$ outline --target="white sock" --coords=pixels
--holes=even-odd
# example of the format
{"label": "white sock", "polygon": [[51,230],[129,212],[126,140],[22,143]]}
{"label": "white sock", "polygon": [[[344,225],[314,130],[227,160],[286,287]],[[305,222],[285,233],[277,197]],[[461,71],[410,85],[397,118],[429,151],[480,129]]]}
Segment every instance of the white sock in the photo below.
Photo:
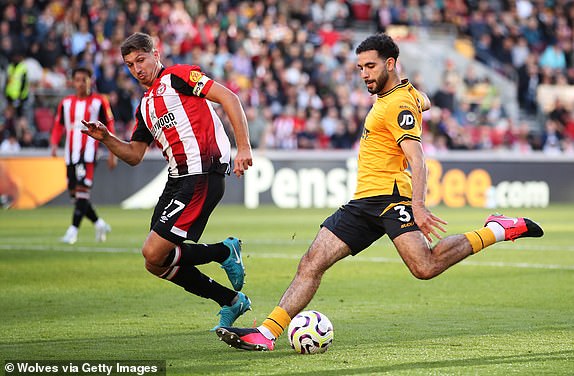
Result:
{"label": "white sock", "polygon": [[77,234],[78,230],[78,228],[76,226],[72,225],[71,224],[67,230],[67,232],[72,232],[76,234]]}
{"label": "white sock", "polygon": [[488,227],[494,234],[495,238],[497,242],[504,241],[505,239],[505,230],[503,226],[496,222],[490,222],[485,226]]}
{"label": "white sock", "polygon": [[261,325],[262,326],[258,326],[257,328],[266,338],[270,340],[274,340],[276,339],[273,335],[269,329]]}
{"label": "white sock", "polygon": [[98,219],[95,223],[96,226],[105,226],[106,222],[101,218],[98,218]]}

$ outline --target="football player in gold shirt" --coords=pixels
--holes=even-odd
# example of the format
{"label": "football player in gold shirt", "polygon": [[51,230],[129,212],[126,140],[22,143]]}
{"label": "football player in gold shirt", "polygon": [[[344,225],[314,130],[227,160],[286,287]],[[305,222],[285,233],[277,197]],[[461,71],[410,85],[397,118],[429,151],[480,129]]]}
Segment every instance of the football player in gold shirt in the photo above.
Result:
{"label": "football player in gold shirt", "polygon": [[[323,273],[336,262],[350,255],[355,255],[386,234],[393,242],[402,259],[415,277],[421,279],[431,279],[465,258],[496,242],[524,237],[540,237],[544,232],[536,223],[526,218],[511,218],[500,215],[492,215],[487,218],[484,227],[464,234],[453,235],[442,239],[440,233],[445,231],[446,222],[429,211],[425,205],[427,167],[421,143],[421,124],[422,112],[429,109],[431,104],[426,94],[419,91],[407,80],[401,80],[397,71],[398,46],[388,35],[381,34],[367,37],[356,49],[357,66],[369,92],[378,96],[366,118],[359,150],[357,187],[353,198],[324,221],[315,239],[300,261],[295,277],[275,308],[261,326],[254,328],[221,327],[216,331],[221,340],[234,347],[249,350],[273,350],[276,338],[287,328],[292,318],[306,307],[318,289]],[[431,247],[433,236],[440,240]]]}

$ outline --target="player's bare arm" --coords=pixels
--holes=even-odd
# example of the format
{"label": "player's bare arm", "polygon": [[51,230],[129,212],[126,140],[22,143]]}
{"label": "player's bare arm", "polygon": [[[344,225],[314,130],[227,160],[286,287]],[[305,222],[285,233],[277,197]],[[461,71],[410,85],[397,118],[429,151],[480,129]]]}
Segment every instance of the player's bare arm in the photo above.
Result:
{"label": "player's bare arm", "polygon": [[430,109],[431,107],[431,102],[427,94],[423,92],[420,92],[423,97],[424,100],[422,106],[422,111],[426,111]]}
{"label": "player's bare arm", "polygon": [[446,232],[445,228],[441,225],[448,223],[431,213],[428,209],[425,204],[427,185],[427,169],[424,154],[421,143],[415,140],[407,139],[401,142],[401,147],[409,163],[412,176],[412,205],[415,221],[428,241],[432,243],[432,239],[431,235],[439,239],[442,238],[439,231]]}
{"label": "player's bare arm", "polygon": [[126,142],[118,138],[113,134],[109,132],[106,126],[100,122],[90,122],[82,120],[83,125],[87,128],[82,130],[82,133],[86,134],[103,143],[108,149],[112,153],[125,162],[133,166],[139,164],[142,160],[147,149],[147,144],[143,142],[135,141]]}
{"label": "player's bare arm", "polygon": [[237,147],[237,153],[234,159],[234,166],[233,171],[236,176],[242,176],[247,168],[252,165],[252,153],[249,138],[249,133],[247,120],[239,98],[232,92],[221,84],[214,82],[205,99],[221,104],[228,117],[233,128]]}

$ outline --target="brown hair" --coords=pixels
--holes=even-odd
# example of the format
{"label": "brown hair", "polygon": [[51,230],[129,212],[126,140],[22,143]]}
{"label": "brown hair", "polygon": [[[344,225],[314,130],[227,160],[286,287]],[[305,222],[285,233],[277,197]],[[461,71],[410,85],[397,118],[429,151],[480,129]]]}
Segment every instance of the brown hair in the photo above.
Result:
{"label": "brown hair", "polygon": [[124,40],[120,47],[120,49],[122,56],[126,56],[135,51],[142,51],[148,53],[152,52],[154,49],[154,45],[152,37],[148,34],[140,32],[136,32]]}

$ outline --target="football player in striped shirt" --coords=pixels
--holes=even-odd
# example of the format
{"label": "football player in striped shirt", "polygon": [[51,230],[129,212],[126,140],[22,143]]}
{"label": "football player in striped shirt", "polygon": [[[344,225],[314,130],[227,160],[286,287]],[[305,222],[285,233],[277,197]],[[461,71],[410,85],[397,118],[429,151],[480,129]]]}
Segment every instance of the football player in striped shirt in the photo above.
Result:
{"label": "football player in striped shirt", "polygon": [[[74,201],[74,209],[71,224],[60,241],[69,244],[73,244],[77,241],[78,231],[82,220],[85,216],[94,223],[96,241],[103,242],[111,230],[111,226],[98,216],[90,199],[99,142],[80,132],[83,127],[82,120],[100,121],[110,132],[114,132],[114,120],[110,104],[106,97],[92,90],[92,71],[88,68],[80,67],[73,70],[72,75],[72,83],[76,92],[64,98],[59,103],[54,124],[51,135],[51,155],[56,157],[59,142],[63,134],[65,134],[64,156],[66,165],[68,190]],[[117,165],[117,158],[110,152],[108,158],[108,166],[111,170]]]}
{"label": "football player in striped shirt", "polygon": [[[218,327],[229,325],[250,308],[251,303],[248,297],[240,291],[244,283],[244,267],[241,255],[241,242],[233,236],[215,244],[197,244],[212,212],[224,194],[224,178],[232,171],[238,178],[253,164],[246,117],[239,98],[233,92],[205,75],[197,65],[179,65],[164,67],[151,35],[137,32],[131,35],[121,44],[121,53],[128,70],[146,90],[136,111],[136,125],[130,141],[122,141],[100,122],[92,120],[83,121],[86,128],[82,132],[105,144],[111,152],[130,165],[136,165],[141,162],[150,144],[154,143],[162,152],[168,164],[168,180],[152,215],[150,230],[142,249],[147,270],[157,276],[175,283],[191,293],[215,301],[220,306]],[[200,271],[196,266],[217,261],[227,274],[233,289],[223,286]],[[220,104],[230,121],[235,136],[237,151],[231,167],[231,145],[222,123],[211,102]]]}

